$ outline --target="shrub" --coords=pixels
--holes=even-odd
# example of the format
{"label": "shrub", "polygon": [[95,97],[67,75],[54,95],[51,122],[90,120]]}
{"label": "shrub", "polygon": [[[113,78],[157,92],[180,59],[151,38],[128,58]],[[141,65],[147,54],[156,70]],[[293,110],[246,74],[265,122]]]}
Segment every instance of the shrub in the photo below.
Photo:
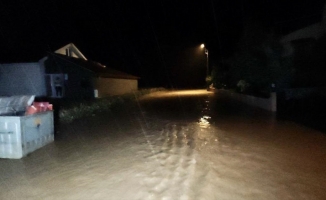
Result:
{"label": "shrub", "polygon": [[66,101],[62,107],[59,112],[59,121],[63,123],[70,123],[76,119],[83,118],[81,117],[91,116],[99,112],[109,111],[112,108],[118,105],[120,105],[127,102],[128,101],[133,101],[144,95],[156,92],[166,90],[163,88],[152,88],[148,89],[142,89],[135,92],[119,96],[111,96],[103,98],[93,100],[89,101],[76,102],[72,101]]}

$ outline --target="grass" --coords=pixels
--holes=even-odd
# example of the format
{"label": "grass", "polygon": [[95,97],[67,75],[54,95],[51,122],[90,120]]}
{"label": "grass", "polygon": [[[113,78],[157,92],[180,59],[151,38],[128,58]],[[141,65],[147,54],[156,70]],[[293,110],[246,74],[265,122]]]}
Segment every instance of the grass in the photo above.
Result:
{"label": "grass", "polygon": [[134,101],[140,97],[151,93],[166,90],[163,88],[152,88],[148,89],[141,89],[135,92],[118,96],[112,96],[86,101],[68,101],[62,102],[62,105],[59,111],[59,119],[60,123],[70,123],[77,119],[83,118],[84,117],[91,116],[99,112],[109,111],[113,108],[129,102]]}

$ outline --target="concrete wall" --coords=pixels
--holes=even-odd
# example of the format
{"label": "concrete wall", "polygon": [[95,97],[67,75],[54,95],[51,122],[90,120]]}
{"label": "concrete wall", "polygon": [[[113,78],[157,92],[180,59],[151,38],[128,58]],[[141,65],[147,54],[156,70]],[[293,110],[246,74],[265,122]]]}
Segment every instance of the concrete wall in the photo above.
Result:
{"label": "concrete wall", "polygon": [[271,93],[271,97],[269,98],[263,98],[251,96],[228,91],[229,90],[217,90],[217,94],[221,94],[227,96],[227,97],[244,103],[251,106],[262,108],[262,109],[274,112],[278,111],[277,110],[277,97],[275,92]]}
{"label": "concrete wall", "polygon": [[24,95],[29,95],[44,96],[46,95],[46,91],[44,71],[44,67],[39,63],[14,63],[12,64],[0,64],[0,96]]}
{"label": "concrete wall", "polygon": [[125,79],[107,78],[98,78],[94,79],[94,88],[98,90],[98,97],[102,97],[112,95],[119,95],[129,93],[138,89],[138,80],[134,79]]}

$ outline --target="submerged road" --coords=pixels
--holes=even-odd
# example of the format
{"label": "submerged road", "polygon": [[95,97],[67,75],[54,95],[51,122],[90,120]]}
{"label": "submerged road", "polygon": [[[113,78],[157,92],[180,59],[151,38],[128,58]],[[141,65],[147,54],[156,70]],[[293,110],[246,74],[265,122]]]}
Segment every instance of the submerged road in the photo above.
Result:
{"label": "submerged road", "polygon": [[77,120],[71,124],[60,127],[59,137],[55,142],[46,146],[19,160],[0,159],[0,199],[41,199],[79,199],[84,200],[123,199],[130,200],[134,199],[195,200],[206,199],[210,200],[223,199],[237,200],[248,199],[281,200],[294,199],[326,199],[326,138],[325,134],[291,122],[279,120],[271,113],[232,102],[219,95],[200,90],[187,91],[161,92],[145,96],[134,104],[126,105],[110,113],[104,113],[85,119]]}

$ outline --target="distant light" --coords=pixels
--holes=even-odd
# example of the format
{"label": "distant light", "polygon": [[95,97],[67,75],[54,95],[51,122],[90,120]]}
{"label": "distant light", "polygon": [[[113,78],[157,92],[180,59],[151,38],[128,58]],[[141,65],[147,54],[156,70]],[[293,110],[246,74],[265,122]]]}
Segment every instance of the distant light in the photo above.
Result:
{"label": "distant light", "polygon": [[202,43],[200,47],[203,48],[206,46],[203,44]]}
{"label": "distant light", "polygon": [[166,96],[164,97],[181,96],[194,96],[206,94],[212,94],[214,93],[206,90],[208,89],[199,89],[195,90],[183,90],[166,92],[162,93],[158,93],[157,96],[161,97]]}
{"label": "distant light", "polygon": [[193,90],[185,90],[171,91],[159,92],[151,94],[143,98],[151,97],[149,98],[162,98],[179,97],[183,96],[188,97],[192,96],[209,95],[214,95],[214,92],[210,91],[207,91],[207,89],[197,89]]}

